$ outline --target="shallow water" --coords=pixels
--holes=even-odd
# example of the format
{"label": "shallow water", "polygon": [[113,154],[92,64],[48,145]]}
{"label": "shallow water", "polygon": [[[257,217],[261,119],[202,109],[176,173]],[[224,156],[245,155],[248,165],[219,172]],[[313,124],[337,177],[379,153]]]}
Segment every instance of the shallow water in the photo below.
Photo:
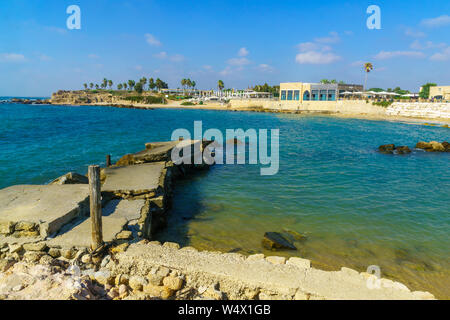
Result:
{"label": "shallow water", "polygon": [[276,255],[301,256],[312,260],[316,267],[333,270],[345,265],[364,272],[369,265],[379,265],[384,275],[401,281],[415,290],[427,290],[442,298],[450,298],[449,228],[450,224],[450,154],[418,153],[402,156],[383,155],[376,152],[377,146],[388,143],[413,146],[420,140],[450,141],[450,129],[411,124],[289,115],[192,110],[135,110],[98,107],[73,107],[0,105],[0,187],[26,183],[37,184],[46,183],[69,171],[86,172],[89,164],[104,164],[105,154],[113,154],[113,161],[125,154],[141,150],[146,142],[169,140],[175,128],[193,129],[193,120],[203,120],[203,128],[269,128],[280,128],[280,172],[274,176],[260,176],[259,166],[243,165],[218,165],[208,171],[177,182],[169,229],[157,236],[163,241],[175,241],[201,249],[253,253],[275,254],[262,249],[261,240],[266,231],[282,231],[287,228],[306,235],[307,241],[294,242],[299,250],[292,252],[277,252]]}

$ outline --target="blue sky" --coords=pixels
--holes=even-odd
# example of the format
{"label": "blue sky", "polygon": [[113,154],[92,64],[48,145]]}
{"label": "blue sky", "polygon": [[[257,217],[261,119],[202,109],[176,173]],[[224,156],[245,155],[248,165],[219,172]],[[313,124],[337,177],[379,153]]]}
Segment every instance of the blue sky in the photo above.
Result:
{"label": "blue sky", "polygon": [[[164,79],[172,87],[179,87],[180,78],[190,78],[196,81],[199,88],[210,89],[216,86],[217,80],[222,79],[227,87],[242,88],[266,82],[273,84],[292,81],[317,82],[324,78],[343,80],[350,83],[364,83],[362,64],[368,60],[376,67],[369,76],[368,87],[390,88],[397,86],[414,91],[422,84],[430,81],[450,86],[450,2],[441,0],[379,1],[242,1],[216,1],[82,0],[2,0],[0,6],[0,95],[47,96],[57,89],[80,89],[85,82],[99,83],[105,76],[116,83],[145,76]],[[365,23],[369,16],[366,12],[369,5],[378,5],[381,10],[382,30],[369,30]],[[81,30],[68,30],[66,8],[71,5],[78,5],[81,9]]]}

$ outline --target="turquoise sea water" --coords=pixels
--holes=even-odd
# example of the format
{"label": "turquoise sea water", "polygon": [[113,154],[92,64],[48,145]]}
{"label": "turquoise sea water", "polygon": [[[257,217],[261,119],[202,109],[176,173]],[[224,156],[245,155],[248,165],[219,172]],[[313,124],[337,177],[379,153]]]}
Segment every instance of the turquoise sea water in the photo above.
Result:
{"label": "turquoise sea water", "polygon": [[208,171],[178,182],[168,229],[159,235],[159,239],[174,241],[201,249],[240,252],[246,254],[260,252],[272,255],[261,247],[261,239],[266,231],[282,231],[286,228],[308,235],[305,242],[295,242],[298,252],[282,252],[275,255],[300,256],[311,259],[316,267],[334,271],[345,265],[364,272],[369,265],[380,265],[383,275],[402,281],[415,290],[428,290],[442,298],[450,298],[450,154],[415,152],[411,155],[397,156],[379,154],[376,150],[379,145],[389,143],[413,146],[420,140],[450,141],[450,129],[416,124],[275,114],[197,110],[136,110],[101,107],[76,107],[0,105],[0,189],[15,184],[44,184],[69,171],[86,172],[88,164],[104,164],[106,154],[112,154],[114,161],[125,154],[142,150],[146,142],[169,140],[174,129],[185,128],[193,131],[193,121],[202,120],[204,128],[280,129],[280,172],[274,176],[260,176],[258,166],[218,165]]}

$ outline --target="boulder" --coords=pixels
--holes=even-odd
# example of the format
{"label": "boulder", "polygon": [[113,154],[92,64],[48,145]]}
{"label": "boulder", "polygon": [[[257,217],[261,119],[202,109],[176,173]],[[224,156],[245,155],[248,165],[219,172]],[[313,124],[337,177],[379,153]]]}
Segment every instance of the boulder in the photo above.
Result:
{"label": "boulder", "polygon": [[77,184],[89,184],[89,180],[87,177],[77,173],[70,172],[58,178],[51,182],[50,185],[58,185]]}
{"label": "boulder", "polygon": [[430,143],[432,147],[433,150],[431,151],[436,152],[443,152],[445,151],[445,147],[439,142],[435,141],[431,141]]}
{"label": "boulder", "polygon": [[409,147],[407,146],[399,146],[398,148],[397,146],[395,150],[397,154],[407,154],[411,153],[411,151]]}
{"label": "boulder", "polygon": [[262,243],[263,247],[269,250],[297,250],[297,248],[284,237],[280,233],[274,232],[266,232],[264,236]]}
{"label": "boulder", "polygon": [[389,144],[387,145],[383,145],[379,147],[379,152],[386,154],[393,154],[395,147],[395,145],[393,144]]}
{"label": "boulder", "polygon": [[419,149],[427,150],[428,149],[432,149],[432,147],[430,143],[421,141],[417,143],[416,148]]}
{"label": "boulder", "polygon": [[443,142],[442,143],[443,147],[445,148],[445,152],[450,152],[450,143],[445,141]]}

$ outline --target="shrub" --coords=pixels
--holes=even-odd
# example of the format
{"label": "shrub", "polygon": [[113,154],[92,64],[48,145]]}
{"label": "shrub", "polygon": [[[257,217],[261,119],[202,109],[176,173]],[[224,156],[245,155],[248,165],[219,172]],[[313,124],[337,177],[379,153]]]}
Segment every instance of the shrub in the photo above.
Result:
{"label": "shrub", "polygon": [[374,102],[371,104],[378,106],[385,107],[385,108],[390,106],[393,102],[394,101],[382,101],[380,102]]}
{"label": "shrub", "polygon": [[126,100],[138,103],[153,104],[165,104],[166,102],[164,98],[163,97],[151,96],[129,96],[131,97],[126,97],[125,100]]}
{"label": "shrub", "polygon": [[191,106],[195,105],[195,104],[191,102],[185,101],[186,102],[182,102],[181,105],[186,106]]}

